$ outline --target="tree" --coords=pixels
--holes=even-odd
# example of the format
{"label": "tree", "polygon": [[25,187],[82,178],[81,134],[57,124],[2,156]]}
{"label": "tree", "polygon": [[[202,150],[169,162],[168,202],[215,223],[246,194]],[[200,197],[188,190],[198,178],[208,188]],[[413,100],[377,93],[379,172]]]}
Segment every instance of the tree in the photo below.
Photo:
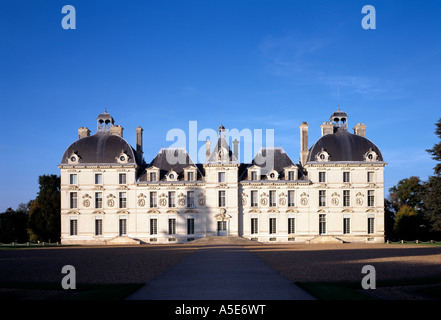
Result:
{"label": "tree", "polygon": [[0,242],[4,243],[8,243],[15,242],[23,243],[28,241],[28,235],[26,231],[27,227],[27,214],[26,205],[21,204],[17,210],[13,210],[12,208],[8,208],[5,212],[0,214]]}
{"label": "tree", "polygon": [[385,235],[386,239],[391,240],[395,239],[394,227],[395,219],[395,215],[398,210],[396,206],[391,203],[388,199],[384,199],[384,207],[385,213],[384,211],[385,229]]}
{"label": "tree", "polygon": [[[437,161],[441,161],[441,142],[437,143],[437,145],[436,143],[432,149],[427,149],[426,151],[433,156],[431,158]],[[436,134],[441,140],[441,117],[435,125],[436,125],[435,135]],[[441,173],[441,163],[439,163],[434,167],[434,171],[436,175],[440,175]]]}
{"label": "tree", "polygon": [[30,204],[28,223],[28,232],[30,237],[30,241],[39,241],[52,242],[59,241],[61,229],[60,224],[60,177],[56,175],[43,175],[39,177],[39,192],[36,199]]}
{"label": "tree", "polygon": [[422,209],[424,197],[425,190],[425,186],[419,177],[413,176],[412,177],[400,180],[397,185],[392,187],[389,189],[390,195],[390,202],[399,210],[402,206],[406,205],[419,211]]}
{"label": "tree", "polygon": [[[439,238],[441,235],[441,163],[438,163],[434,168],[435,176],[430,176],[425,186],[426,190],[424,199],[425,209],[426,207],[425,214],[426,221],[428,221],[430,225],[430,231],[437,233]],[[439,143],[435,144],[433,148],[425,151],[431,154],[433,159],[437,161],[441,161],[441,141]],[[441,139],[441,117],[435,125],[436,127],[435,134]]]}
{"label": "tree", "polygon": [[401,239],[413,240],[418,239],[420,234],[421,216],[416,209],[409,206],[410,205],[404,204],[400,209],[395,216],[394,231]]}

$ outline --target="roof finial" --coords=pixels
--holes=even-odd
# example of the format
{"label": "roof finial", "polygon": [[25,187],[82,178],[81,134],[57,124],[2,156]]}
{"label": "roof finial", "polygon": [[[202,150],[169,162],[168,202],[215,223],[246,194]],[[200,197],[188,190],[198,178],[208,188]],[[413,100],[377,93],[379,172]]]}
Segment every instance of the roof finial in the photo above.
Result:
{"label": "roof finial", "polygon": [[107,113],[107,110],[105,106],[105,113]]}

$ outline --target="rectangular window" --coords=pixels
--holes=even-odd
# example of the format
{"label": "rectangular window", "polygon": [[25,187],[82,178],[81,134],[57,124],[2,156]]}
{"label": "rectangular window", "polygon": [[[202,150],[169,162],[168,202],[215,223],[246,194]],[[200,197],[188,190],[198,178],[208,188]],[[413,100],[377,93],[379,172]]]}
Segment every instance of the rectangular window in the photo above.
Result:
{"label": "rectangular window", "polygon": [[194,234],[194,218],[188,218],[187,221],[187,234]]}
{"label": "rectangular window", "polygon": [[289,190],[288,193],[288,207],[294,207],[295,205],[295,195],[294,190]]}
{"label": "rectangular window", "polygon": [[343,172],[343,182],[347,183],[350,182],[350,172]]}
{"label": "rectangular window", "polygon": [[119,184],[122,185],[120,184],[125,185],[126,183],[126,173],[120,173],[119,176]]}
{"label": "rectangular window", "polygon": [[368,234],[373,234],[374,232],[374,226],[375,218],[368,218]]}
{"label": "rectangular window", "polygon": [[169,221],[169,234],[171,235],[176,234],[176,220],[175,218],[171,218],[167,221]]}
{"label": "rectangular window", "polygon": [[119,192],[119,208],[126,208],[127,206],[127,193],[125,192]]}
{"label": "rectangular window", "polygon": [[271,234],[275,234],[277,232],[276,227],[276,218],[270,218],[269,221],[269,233]]}
{"label": "rectangular window", "polygon": [[218,191],[218,206],[220,207],[224,207],[226,206],[225,191]]}
{"label": "rectangular window", "polygon": [[288,218],[288,234],[294,234],[295,232],[295,218]]}
{"label": "rectangular window", "polygon": [[157,206],[157,192],[150,192],[150,197],[149,195],[150,201],[150,208],[156,208]]}
{"label": "rectangular window", "polygon": [[326,206],[326,190],[319,190],[319,206]]}
{"label": "rectangular window", "polygon": [[174,191],[171,191],[168,193],[168,197],[169,207],[173,207],[177,206],[175,204],[175,193]]}
{"label": "rectangular window", "polygon": [[288,174],[288,180],[295,180],[295,175],[294,173],[296,172],[292,171],[289,171]]}
{"label": "rectangular window", "polygon": [[72,185],[77,185],[78,180],[77,179],[77,174],[70,174],[70,178],[69,183]]}
{"label": "rectangular window", "polygon": [[194,181],[194,172],[187,172],[187,181]]}
{"label": "rectangular window", "polygon": [[345,234],[349,234],[350,232],[350,218],[343,218],[343,233]]}
{"label": "rectangular window", "polygon": [[269,193],[269,206],[271,207],[275,207],[277,202],[276,199],[276,191],[274,190],[270,190]]}
{"label": "rectangular window", "polygon": [[70,195],[70,208],[72,209],[77,208],[77,192],[71,192]]}
{"label": "rectangular window", "polygon": [[257,181],[257,172],[255,171],[251,171],[251,180],[255,181],[256,179]]}
{"label": "rectangular window", "polygon": [[251,193],[251,207],[257,207],[258,205],[258,194],[256,190],[252,190]]}
{"label": "rectangular window", "polygon": [[319,182],[326,182],[326,172],[319,172]]}
{"label": "rectangular window", "polygon": [[187,207],[190,208],[194,208],[194,191],[188,191],[187,194]]}
{"label": "rectangular window", "polygon": [[374,172],[369,172],[371,171],[367,172],[367,182],[372,183],[370,182],[374,182]]}
{"label": "rectangular window", "polygon": [[156,174],[156,172],[151,172],[149,173],[150,181],[157,181]]}
{"label": "rectangular window", "polygon": [[150,234],[152,235],[156,235],[157,233],[157,219],[150,219]]}
{"label": "rectangular window", "polygon": [[99,209],[102,208],[102,193],[100,192],[96,192],[95,195],[95,208]]}
{"label": "rectangular window", "polygon": [[258,218],[251,218],[251,234],[257,234],[258,232]]}
{"label": "rectangular window", "polygon": [[225,172],[218,172],[218,182],[225,182]]}
{"label": "rectangular window", "polygon": [[324,214],[320,214],[319,217],[319,234],[321,235],[326,234],[326,215]]}
{"label": "rectangular window", "polygon": [[350,190],[343,190],[343,206],[347,207],[350,206]]}
{"label": "rectangular window", "polygon": [[102,185],[103,181],[102,175],[101,173],[97,173],[96,175],[95,173],[95,184],[98,185]]}
{"label": "rectangular window", "polygon": [[95,235],[100,236],[98,235],[102,235],[102,219],[96,219],[95,222]]}
{"label": "rectangular window", "polygon": [[127,220],[125,219],[120,219],[119,222],[119,235],[122,236],[126,236],[127,234]]}
{"label": "rectangular window", "polygon": [[77,234],[77,220],[70,220],[70,235],[72,236],[76,236]]}
{"label": "rectangular window", "polygon": [[374,190],[368,190],[368,206],[373,206],[375,205],[375,201]]}

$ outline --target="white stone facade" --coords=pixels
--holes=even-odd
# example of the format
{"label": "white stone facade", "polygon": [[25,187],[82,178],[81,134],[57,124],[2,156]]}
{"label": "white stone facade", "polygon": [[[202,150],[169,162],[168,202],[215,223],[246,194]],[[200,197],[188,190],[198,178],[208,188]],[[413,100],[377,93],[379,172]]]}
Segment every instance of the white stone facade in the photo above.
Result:
{"label": "white stone facade", "polygon": [[[109,130],[103,123],[107,118],[111,119],[106,125],[114,128],[113,119],[106,113],[99,116],[98,133],[91,137],[88,128],[80,128],[78,141],[67,149],[59,166],[61,173],[61,240],[63,244],[161,243],[182,243],[206,236],[240,236],[262,242],[311,242],[330,241],[363,242],[384,242],[384,168],[386,164],[376,146],[366,139],[364,125],[361,135],[349,134],[343,126],[332,131],[328,122],[322,126],[323,137],[309,149],[307,141],[307,124],[301,124],[302,149],[299,163],[293,163],[283,150],[279,148],[265,150],[274,153],[274,167],[267,169],[255,164],[239,164],[219,129],[219,141],[213,150],[208,149],[206,164],[193,164],[191,160],[179,167],[165,167],[160,154],[177,150],[163,149],[149,165],[142,161],[142,129],[137,129],[137,149],[132,148],[122,137],[123,128]],[[344,160],[337,156],[339,139],[352,139],[354,145]],[[96,155],[104,146],[102,157]],[[355,154],[360,150],[364,150],[362,155]],[[186,155],[186,150],[180,150],[181,154]],[[322,150],[314,155],[315,150]]]}

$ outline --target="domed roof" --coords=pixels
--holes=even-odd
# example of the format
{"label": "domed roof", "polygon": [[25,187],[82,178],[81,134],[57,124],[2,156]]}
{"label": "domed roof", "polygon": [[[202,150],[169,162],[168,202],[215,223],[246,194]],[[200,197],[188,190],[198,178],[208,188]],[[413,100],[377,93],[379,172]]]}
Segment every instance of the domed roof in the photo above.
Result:
{"label": "domed roof", "polygon": [[[75,155],[79,157],[78,164],[133,164],[137,163],[136,154],[135,150],[120,136],[112,134],[109,132],[98,132],[94,135],[82,138],[76,141],[69,146],[64,153],[61,164],[69,164],[69,158]],[[127,157],[120,158],[124,153]]]}
{"label": "domed roof", "polygon": [[380,150],[375,144],[366,138],[361,136],[349,133],[345,128],[338,128],[336,132],[332,134],[327,134],[323,136],[309,149],[308,162],[312,162],[317,161],[317,157],[324,151],[329,157],[329,161],[365,161],[369,152],[374,152],[377,156],[375,161],[384,161]]}

